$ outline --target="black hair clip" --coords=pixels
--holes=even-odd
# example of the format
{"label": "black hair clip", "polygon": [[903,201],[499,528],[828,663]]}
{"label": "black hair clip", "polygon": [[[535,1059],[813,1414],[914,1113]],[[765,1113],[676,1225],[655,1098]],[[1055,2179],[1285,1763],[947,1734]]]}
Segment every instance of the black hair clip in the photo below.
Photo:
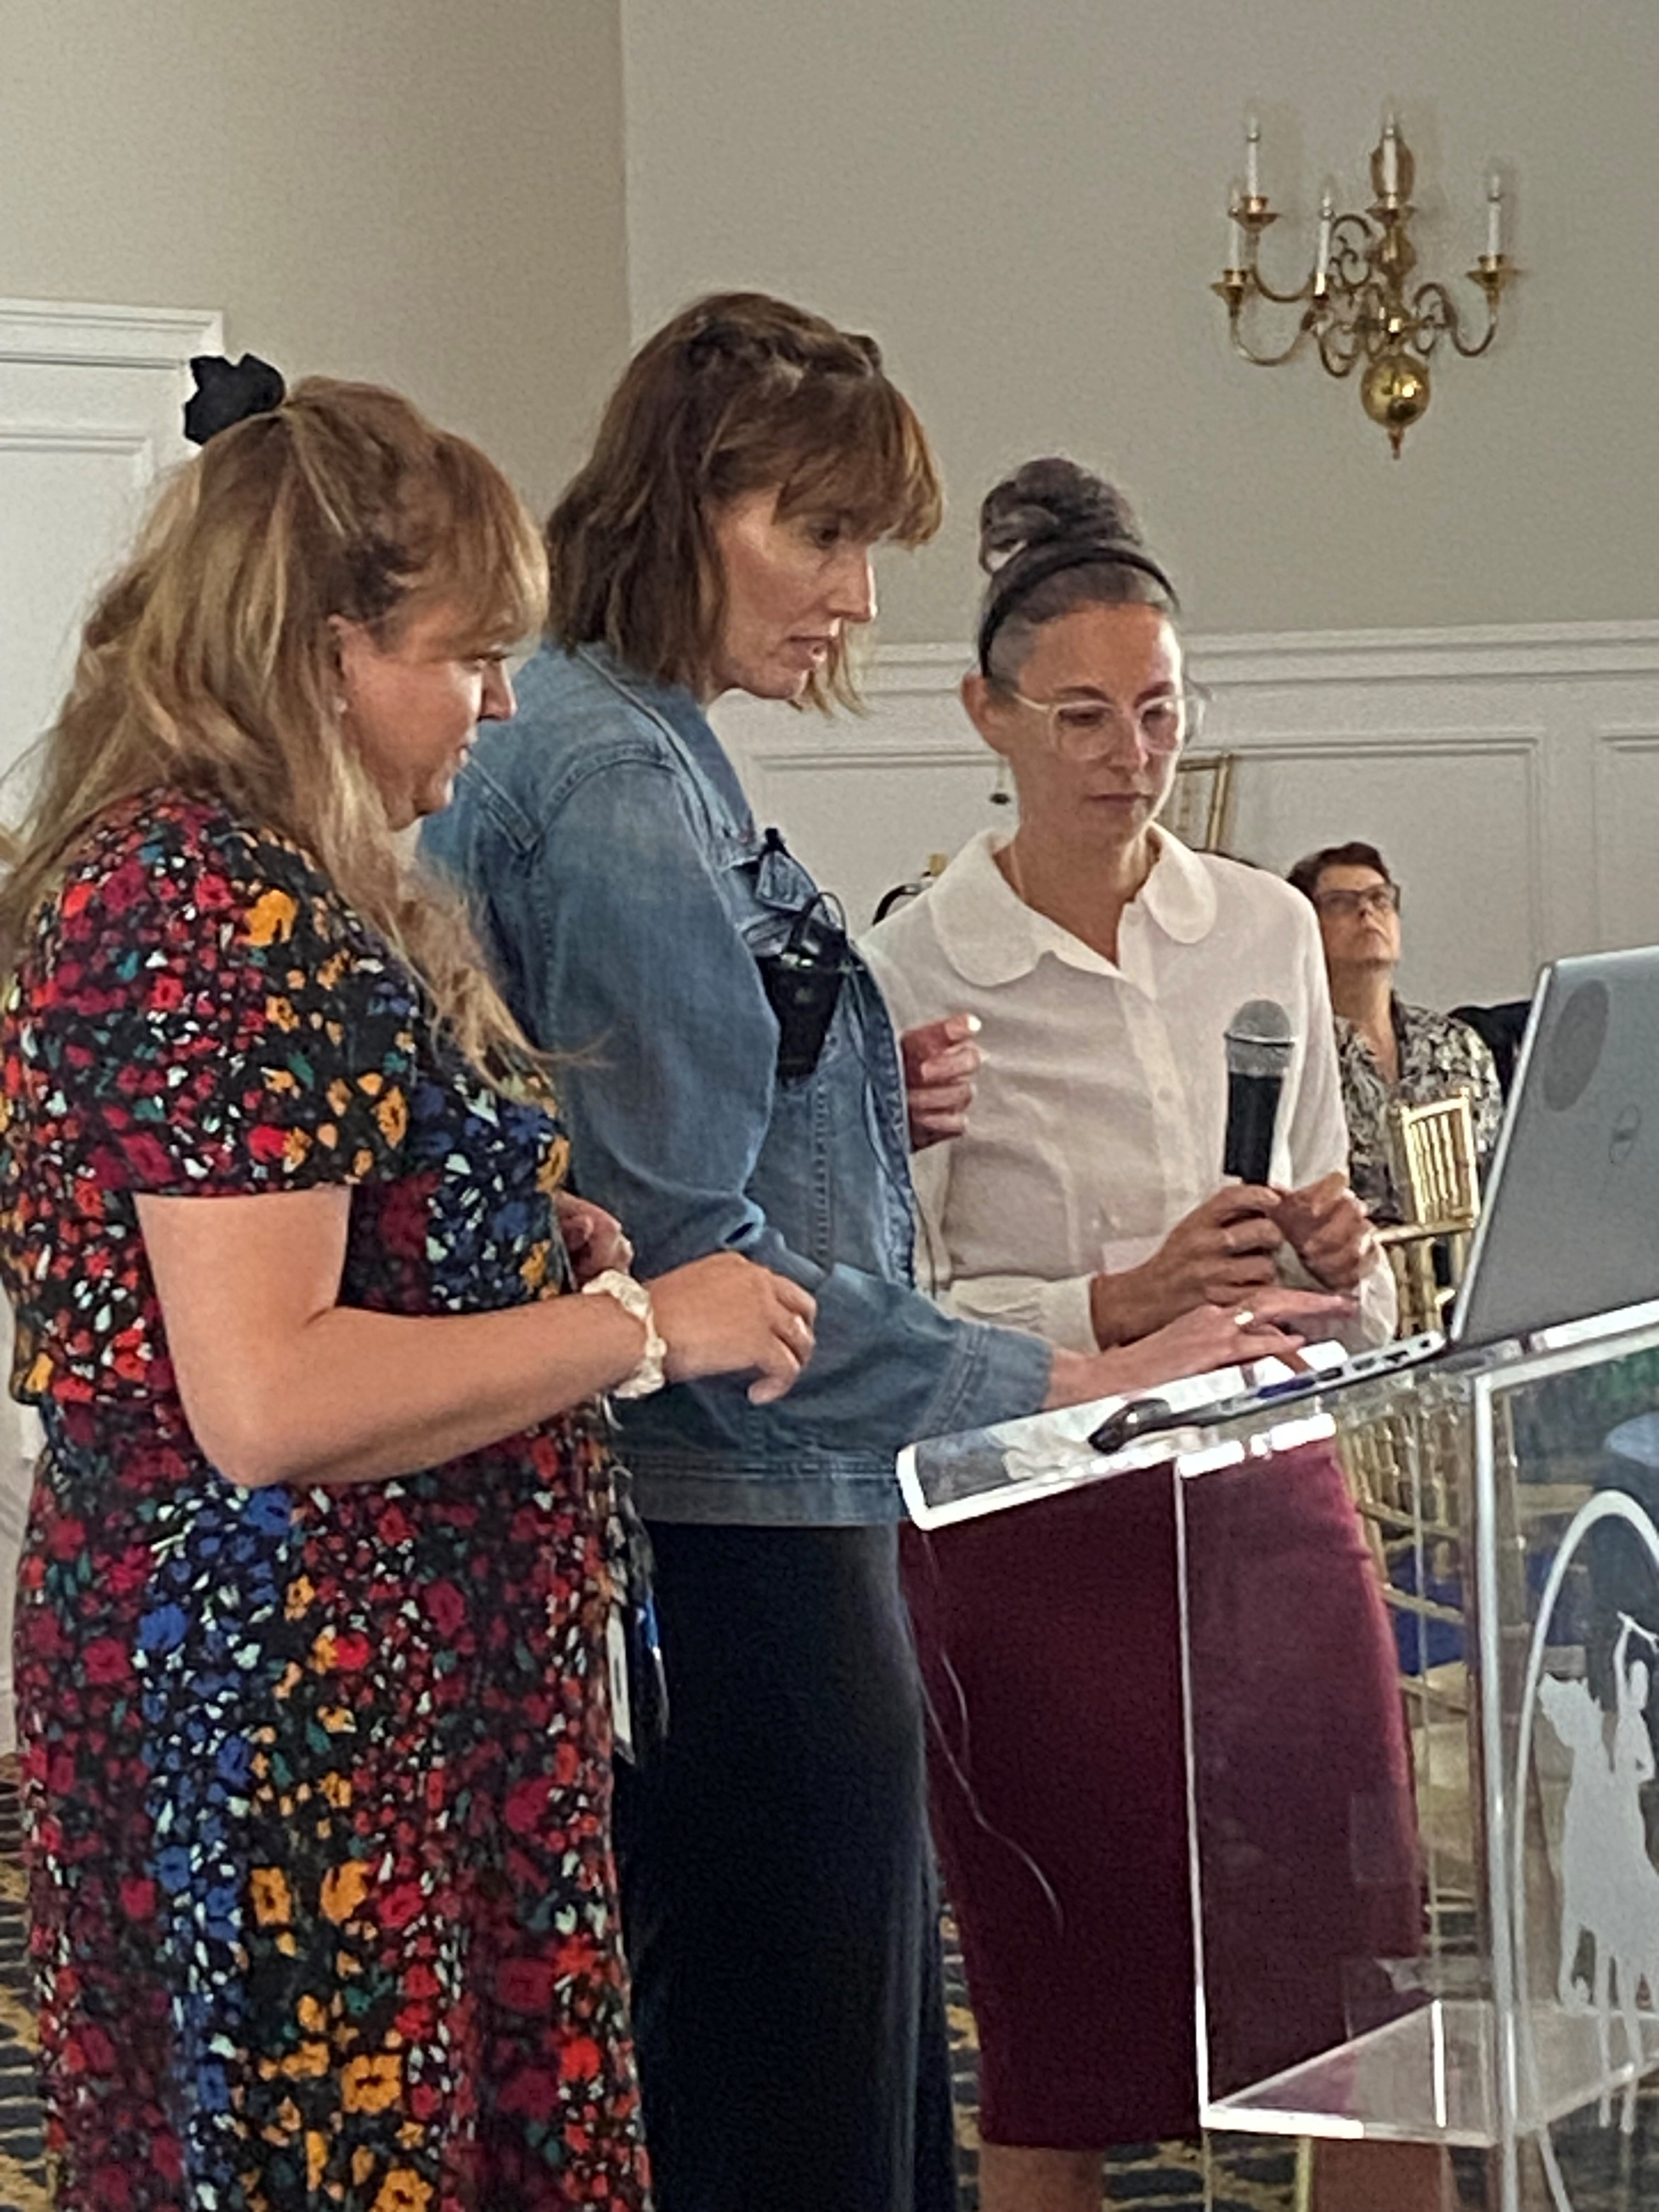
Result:
{"label": "black hair clip", "polygon": [[282,405],[287,394],[283,378],[273,366],[250,354],[244,354],[235,363],[222,356],[193,356],[189,364],[198,389],[184,408],[183,434],[191,442],[202,447],[220,432],[254,415],[273,411]]}

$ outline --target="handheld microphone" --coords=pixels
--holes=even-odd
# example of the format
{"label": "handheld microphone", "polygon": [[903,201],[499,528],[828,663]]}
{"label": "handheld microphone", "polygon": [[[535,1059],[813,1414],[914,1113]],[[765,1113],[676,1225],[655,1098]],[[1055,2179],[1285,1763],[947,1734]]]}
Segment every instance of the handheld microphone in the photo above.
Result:
{"label": "handheld microphone", "polygon": [[1248,1184],[1262,1185],[1269,1180],[1275,1126],[1284,1080],[1295,1046],[1289,1017],[1283,1006],[1268,1000],[1251,1000],[1239,1007],[1226,1027],[1225,1042],[1228,1075],[1228,1109],[1223,1169]]}

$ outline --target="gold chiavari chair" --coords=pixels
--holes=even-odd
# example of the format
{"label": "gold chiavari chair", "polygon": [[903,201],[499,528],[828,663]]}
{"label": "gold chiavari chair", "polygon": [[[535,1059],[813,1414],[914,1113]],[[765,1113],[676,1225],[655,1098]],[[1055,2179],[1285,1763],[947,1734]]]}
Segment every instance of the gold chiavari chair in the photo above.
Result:
{"label": "gold chiavari chair", "polygon": [[[1401,1334],[1416,1334],[1439,1327],[1443,1309],[1462,1276],[1481,1204],[1471,1102],[1466,1090],[1445,1098],[1415,1105],[1396,1103],[1389,1109],[1389,1142],[1404,1218],[1401,1224],[1380,1230],[1377,1236],[1394,1271],[1400,1299]],[[1437,1249],[1446,1255],[1445,1281],[1437,1277]]]}

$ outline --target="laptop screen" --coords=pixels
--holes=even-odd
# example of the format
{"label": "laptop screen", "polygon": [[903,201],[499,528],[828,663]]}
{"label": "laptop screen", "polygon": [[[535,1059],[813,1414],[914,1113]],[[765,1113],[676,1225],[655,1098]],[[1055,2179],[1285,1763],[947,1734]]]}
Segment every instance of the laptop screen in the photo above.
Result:
{"label": "laptop screen", "polygon": [[1454,1343],[1480,1346],[1659,1298],[1659,946],[1560,959],[1542,971],[1469,1261],[1448,1330]]}

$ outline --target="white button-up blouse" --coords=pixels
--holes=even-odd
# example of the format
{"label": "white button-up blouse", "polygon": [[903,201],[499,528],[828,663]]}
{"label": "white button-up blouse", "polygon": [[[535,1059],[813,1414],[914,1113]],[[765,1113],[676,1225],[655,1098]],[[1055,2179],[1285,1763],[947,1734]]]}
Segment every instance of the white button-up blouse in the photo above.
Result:
{"label": "white button-up blouse", "polygon": [[[1227,1103],[1224,1029],[1244,1001],[1268,998],[1285,1007],[1296,1041],[1277,1121],[1271,1180],[1294,1188],[1346,1168],[1347,1146],[1325,970],[1315,915],[1305,898],[1276,878],[1230,860],[1191,852],[1165,830],[1154,830],[1158,854],[1144,887],[1122,914],[1115,963],[1023,902],[992,857],[999,839],[988,830],[969,843],[925,894],[886,919],[860,945],[902,1030],[960,1011],[980,1016],[982,1064],[965,1134],[915,1156],[924,1278],[953,1311],[1030,1330],[1067,1349],[1094,1350],[1088,1289],[1094,1273],[1132,1267],[1152,1254],[1177,1221],[1221,1187]],[[1378,1253],[1363,1285],[1358,1336],[1380,1342],[1395,1324],[1393,1279]]]}

